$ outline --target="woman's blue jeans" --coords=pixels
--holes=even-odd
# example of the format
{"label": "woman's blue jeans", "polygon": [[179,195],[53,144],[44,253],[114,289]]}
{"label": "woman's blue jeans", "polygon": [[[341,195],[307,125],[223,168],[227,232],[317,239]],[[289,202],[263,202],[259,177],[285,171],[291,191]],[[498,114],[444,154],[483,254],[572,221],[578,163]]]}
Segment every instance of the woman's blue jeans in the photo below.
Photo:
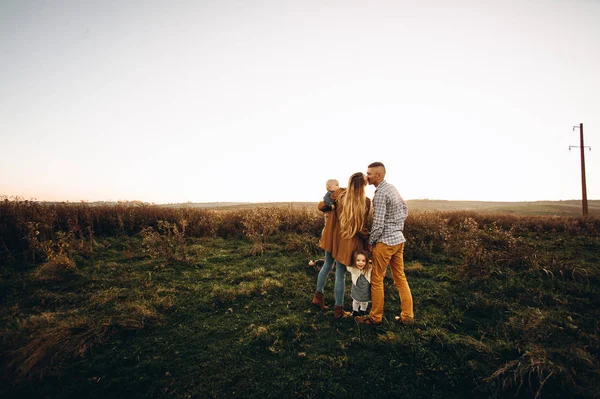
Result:
{"label": "woman's blue jeans", "polygon": [[316,290],[319,292],[323,293],[324,287],[334,262],[336,262],[336,275],[334,287],[335,305],[339,306],[343,306],[344,300],[345,278],[346,270],[346,266],[335,260],[330,252],[325,251],[325,262],[318,275]]}

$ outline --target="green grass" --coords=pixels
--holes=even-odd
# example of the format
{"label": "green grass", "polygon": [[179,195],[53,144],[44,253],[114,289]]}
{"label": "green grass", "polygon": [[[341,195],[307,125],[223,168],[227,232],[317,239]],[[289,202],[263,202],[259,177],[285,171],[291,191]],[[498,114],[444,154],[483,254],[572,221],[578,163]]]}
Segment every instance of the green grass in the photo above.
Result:
{"label": "green grass", "polygon": [[[263,242],[263,256],[253,255],[254,243],[242,239],[187,238],[187,261],[176,262],[144,255],[141,240],[135,237],[98,238],[94,252],[75,256],[77,273],[47,280],[36,278],[34,266],[24,266],[0,280],[2,308],[0,315],[3,376],[0,392],[1,397],[105,398],[110,397],[144,398],[313,397],[395,397],[418,398],[501,397],[598,397],[600,393],[599,237],[590,236],[527,238],[542,254],[551,252],[554,264],[539,268],[495,268],[492,274],[479,278],[464,278],[464,265],[445,261],[425,262],[407,258],[406,270],[413,295],[417,323],[407,328],[390,322],[399,311],[398,295],[387,276],[384,326],[374,328],[357,325],[352,319],[334,320],[332,309],[321,312],[309,306],[316,280],[316,272],[306,266],[307,254],[298,235],[282,235]],[[333,272],[325,288],[326,304],[333,305]],[[348,275],[345,307],[350,306]]]}

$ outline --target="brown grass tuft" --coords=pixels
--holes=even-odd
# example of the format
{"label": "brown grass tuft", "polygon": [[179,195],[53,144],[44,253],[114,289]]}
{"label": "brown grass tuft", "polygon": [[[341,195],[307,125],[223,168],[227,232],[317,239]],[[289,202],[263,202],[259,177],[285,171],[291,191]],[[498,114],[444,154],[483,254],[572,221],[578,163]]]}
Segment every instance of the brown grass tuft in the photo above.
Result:
{"label": "brown grass tuft", "polygon": [[65,281],[80,274],[74,261],[65,255],[61,255],[53,259],[48,261],[39,266],[33,275],[33,278],[38,281]]}
{"label": "brown grass tuft", "polygon": [[147,303],[138,301],[136,302],[128,302],[118,305],[117,309],[119,312],[119,316],[113,318],[112,323],[121,329],[126,331],[139,330],[148,325],[156,325],[159,321],[159,316],[154,307]]}
{"label": "brown grass tuft", "polygon": [[507,394],[511,394],[517,397],[522,390],[527,390],[530,397],[536,399],[542,397],[542,392],[548,392],[549,388],[544,391],[544,388],[549,381],[556,380],[568,381],[570,385],[574,385],[572,375],[562,367],[549,359],[546,350],[540,347],[535,347],[525,352],[519,359],[512,360],[497,370],[489,377],[484,380],[487,382],[497,382],[498,394],[503,397]]}
{"label": "brown grass tuft", "polygon": [[275,291],[275,292],[279,291],[283,289],[283,284],[279,281],[275,279],[268,277],[262,281],[261,286],[261,294],[264,295]]}
{"label": "brown grass tuft", "polygon": [[94,305],[105,305],[111,302],[116,302],[116,300],[120,300],[126,297],[126,290],[123,288],[111,287],[111,288],[104,290],[99,291],[94,293],[90,298],[90,303]]}
{"label": "brown grass tuft", "polygon": [[423,274],[423,266],[420,262],[416,261],[414,261],[406,264],[405,265],[405,271],[407,274],[419,276]]}
{"label": "brown grass tuft", "polygon": [[106,324],[91,325],[85,317],[76,317],[61,321],[57,326],[49,329],[42,329],[25,345],[11,352],[12,359],[8,364],[8,369],[13,372],[19,378],[42,377],[46,374],[58,374],[58,363],[69,358],[82,357],[94,346],[105,342],[116,331]]}

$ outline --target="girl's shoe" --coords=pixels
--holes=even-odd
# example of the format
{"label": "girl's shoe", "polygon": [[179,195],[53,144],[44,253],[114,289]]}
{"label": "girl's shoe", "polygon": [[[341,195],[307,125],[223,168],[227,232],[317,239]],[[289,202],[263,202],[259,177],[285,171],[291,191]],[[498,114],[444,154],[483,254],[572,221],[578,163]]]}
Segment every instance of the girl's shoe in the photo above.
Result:
{"label": "girl's shoe", "polygon": [[363,315],[362,311],[353,311],[352,314],[353,317],[361,316]]}

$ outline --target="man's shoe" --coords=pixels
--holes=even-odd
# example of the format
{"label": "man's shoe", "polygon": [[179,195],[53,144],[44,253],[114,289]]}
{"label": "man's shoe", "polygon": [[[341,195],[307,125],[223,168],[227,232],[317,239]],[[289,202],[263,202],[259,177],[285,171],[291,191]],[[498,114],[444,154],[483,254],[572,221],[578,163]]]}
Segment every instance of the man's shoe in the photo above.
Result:
{"label": "man's shoe", "polygon": [[399,324],[407,326],[414,325],[415,321],[415,319],[414,318],[410,318],[402,319],[401,316],[395,316],[395,320],[394,320],[396,324]]}
{"label": "man's shoe", "polygon": [[375,322],[371,317],[367,315],[368,316],[361,316],[355,317],[355,321],[359,324],[364,324],[370,326],[378,326],[382,325],[382,322]]}

